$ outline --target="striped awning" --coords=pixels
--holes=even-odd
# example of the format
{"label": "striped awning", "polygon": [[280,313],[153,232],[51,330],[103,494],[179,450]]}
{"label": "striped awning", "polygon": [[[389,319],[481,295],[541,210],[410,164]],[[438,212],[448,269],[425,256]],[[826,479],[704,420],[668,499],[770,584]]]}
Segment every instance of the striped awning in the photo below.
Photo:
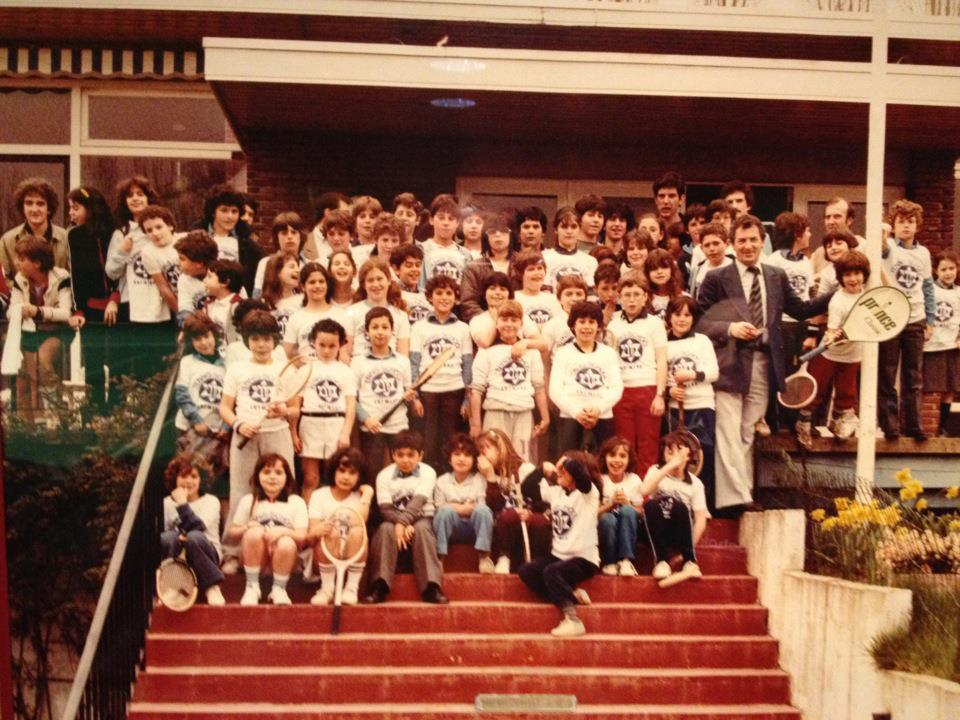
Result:
{"label": "striped awning", "polygon": [[0,45],[0,77],[37,78],[85,78],[189,80],[203,79],[204,69],[203,50],[175,49],[158,49],[103,47],[53,47]]}

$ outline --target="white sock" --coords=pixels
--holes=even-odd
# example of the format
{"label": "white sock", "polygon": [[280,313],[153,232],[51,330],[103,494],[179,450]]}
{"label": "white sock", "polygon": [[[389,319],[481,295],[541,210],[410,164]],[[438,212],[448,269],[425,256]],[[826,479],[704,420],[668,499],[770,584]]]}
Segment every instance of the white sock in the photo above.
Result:
{"label": "white sock", "polygon": [[336,575],[334,566],[321,564],[319,566],[321,582],[321,587],[332,595],[335,591],[335,581]]}
{"label": "white sock", "polygon": [[289,578],[289,575],[280,575],[274,574],[273,581],[273,587],[275,588],[286,589]]}
{"label": "white sock", "polygon": [[345,589],[354,592],[358,592],[359,583],[364,569],[364,565],[350,566],[347,572],[345,584]]}

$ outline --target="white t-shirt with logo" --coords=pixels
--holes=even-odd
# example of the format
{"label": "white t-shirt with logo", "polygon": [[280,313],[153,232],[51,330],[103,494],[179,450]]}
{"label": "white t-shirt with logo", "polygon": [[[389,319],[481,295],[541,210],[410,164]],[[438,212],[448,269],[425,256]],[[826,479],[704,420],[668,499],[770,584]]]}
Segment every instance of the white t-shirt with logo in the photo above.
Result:
{"label": "white t-shirt with logo", "polygon": [[643,497],[640,491],[642,484],[642,478],[634,472],[626,472],[620,482],[616,482],[607,474],[602,474],[602,501],[605,503],[611,502],[614,496],[617,491],[622,491],[631,503],[637,505],[642,505]]}
{"label": "white t-shirt with logo", "polygon": [[[412,384],[410,363],[407,357],[392,353],[383,359],[367,355],[354,357],[351,364],[356,380],[358,395],[358,406],[367,416],[379,419],[385,412],[402,399],[405,391]],[[383,425],[381,432],[392,434],[408,428],[407,407],[404,402],[398,408]],[[361,426],[361,431],[367,432],[365,428]]]}
{"label": "white t-shirt with logo", "polygon": [[584,280],[588,288],[594,286],[594,274],[598,265],[597,260],[588,254],[578,250],[571,254],[555,248],[544,250],[543,255],[546,268],[545,283],[555,291],[560,278],[571,275],[577,276]]}
{"label": "white t-shirt with logo", "polygon": [[568,322],[569,314],[561,310],[561,314],[554,317],[542,327],[541,332],[544,339],[548,342],[551,354],[552,355],[561,347],[568,345],[574,341],[574,335],[569,327]]}
{"label": "white t-shirt with logo", "polygon": [[[365,328],[365,319],[368,312],[375,307],[364,300],[353,304],[349,307],[346,331],[353,339],[353,357],[365,356],[370,350],[369,336]],[[410,324],[406,313],[392,305],[386,306],[393,319],[393,330],[389,344],[390,350],[397,352],[397,343],[399,339],[405,339],[410,337]]]}
{"label": "white t-shirt with logo", "polygon": [[435,393],[455,391],[463,388],[463,356],[472,354],[473,345],[468,325],[460,320],[441,324],[431,317],[414,323],[411,332],[410,352],[420,354],[420,364],[416,371],[418,377],[434,359],[449,347],[453,347],[454,351],[452,355],[429,381],[422,386],[421,390]]}
{"label": "white t-shirt with logo", "polygon": [[[763,258],[761,263],[774,267],[778,267],[784,270],[790,285],[796,295],[802,300],[806,301],[810,299],[810,292],[812,288],[814,275],[812,263],[808,257],[802,256],[798,259],[788,257],[787,251],[781,250]],[[783,321],[794,323],[798,321],[785,313],[781,316]]]}
{"label": "white t-shirt with logo", "polygon": [[960,339],[960,286],[955,285],[947,289],[935,281],[934,285],[935,321],[932,336],[924,345],[923,352],[929,352],[956,349],[958,339]]}
{"label": "white t-shirt with logo", "polygon": [[303,412],[333,413],[346,413],[347,397],[355,397],[357,393],[356,377],[350,366],[338,361],[322,361],[315,358],[311,364],[310,376],[302,392],[303,403],[301,408]]}
{"label": "white t-shirt with logo", "polygon": [[336,499],[333,495],[331,487],[325,486],[313,491],[308,506],[308,519],[324,521],[331,517],[339,508],[346,508],[359,513],[362,506],[362,498],[359,490],[355,490],[349,493],[345,499],[341,500]]}
{"label": "white t-shirt with logo", "polygon": [[541,328],[553,318],[560,315],[563,311],[559,301],[556,296],[549,292],[543,291],[533,296],[523,292],[517,292],[514,297],[522,306],[525,314],[534,324]]}
{"label": "white t-shirt with logo", "polygon": [[270,432],[284,430],[289,426],[284,418],[267,418],[266,413],[270,404],[282,400],[278,387],[279,376],[286,363],[272,357],[269,363],[258,363],[251,360],[243,360],[231,365],[225,373],[223,394],[235,398],[235,413],[241,422],[260,422],[260,432]]}
{"label": "white t-shirt with logo", "polygon": [[[162,247],[151,242],[143,247],[140,258],[144,269],[148,277],[159,273],[163,275],[173,293],[177,296],[180,273],[178,254],[172,243]],[[171,316],[170,310],[161,296],[158,287],[150,278],[155,290],[152,306],[144,301],[145,305],[137,311],[142,313],[144,317],[151,316],[156,320],[144,320],[144,322],[163,322],[169,320]],[[131,304],[131,314],[134,308]]]}
{"label": "white t-shirt with logo", "polygon": [[218,260],[223,260],[236,262],[240,262],[239,255],[239,243],[236,237],[230,236],[220,236],[214,235],[213,239],[217,245],[218,249]]}
{"label": "white t-shirt with logo", "polygon": [[426,281],[439,274],[452,278],[459,283],[462,279],[463,270],[472,258],[471,254],[461,246],[454,243],[447,246],[441,246],[431,238],[420,244],[424,254],[423,269],[423,276]]}
{"label": "white t-shirt with logo", "polygon": [[423,517],[432,517],[434,513],[434,504],[433,499],[435,486],[437,478],[436,473],[428,464],[420,462],[411,475],[406,477],[398,477],[396,464],[392,463],[379,472],[376,479],[376,501],[378,505],[388,504],[401,511],[405,509],[414,496],[420,495],[427,499],[422,508]]}
{"label": "white t-shirt with logo", "polygon": [[442,475],[437,479],[434,492],[434,502],[437,507],[446,504],[460,504],[471,503],[477,506],[484,506],[486,502],[486,487],[487,483],[484,477],[475,472],[468,475],[462,482],[458,482],[451,471]]}
{"label": "white t-shirt with logo", "polygon": [[402,297],[407,307],[408,318],[411,325],[426,318],[434,310],[423,293],[401,290]]}
{"label": "white t-shirt with logo", "polygon": [[[694,333],[680,339],[672,339],[667,342],[668,387],[674,386],[673,373],[680,370],[687,370],[704,373],[704,379],[700,381],[695,380],[684,383],[685,390],[684,409],[715,409],[715,396],[712,384],[719,378],[718,363],[713,345],[708,336],[698,333]],[[669,402],[670,407],[678,407],[677,401],[671,398]]]}
{"label": "white t-shirt with logo", "polygon": [[[691,474],[691,482],[689,483],[668,475],[660,480],[657,488],[651,496],[651,500],[663,497],[671,497],[682,503],[692,512],[708,510],[706,501],[704,484],[697,476]],[[647,474],[660,471],[659,467],[655,465],[648,469]]]}
{"label": "white t-shirt with logo", "polygon": [[308,526],[308,513],[306,504],[300,495],[290,494],[285,501],[279,500],[271,501],[259,498],[254,505],[254,494],[246,494],[241,499],[234,514],[233,525],[245,525],[252,519],[265,528],[281,527],[293,530],[305,530]]}
{"label": "white t-shirt with logo", "polygon": [[[324,310],[317,311],[301,305],[288,316],[283,332],[283,342],[294,346],[296,353],[311,357],[315,356],[315,351],[309,340],[309,334],[316,323],[324,319],[330,319],[339,323],[347,335],[351,334],[352,319],[346,310],[330,305]],[[302,296],[296,296],[300,299],[302,304]]]}
{"label": "white t-shirt with logo", "polygon": [[512,346],[499,343],[479,350],[473,364],[472,389],[484,395],[483,409],[517,411],[532,410],[534,406],[534,390],[544,385],[544,373],[543,362],[539,351],[527,349],[517,361],[512,358]]}
{"label": "white t-shirt with logo", "polygon": [[151,323],[162,322],[170,318],[169,311],[163,302],[157,287],[148,273],[144,264],[143,251],[153,244],[145,235],[139,234],[134,236],[133,248],[127,257],[127,262],[125,270],[125,284],[128,295],[130,322]]}
{"label": "white t-shirt with logo", "polygon": [[653,315],[638,317],[629,322],[623,312],[617,312],[607,327],[613,338],[613,346],[618,358],[624,387],[642,387],[656,385],[656,349],[667,346],[666,332],[662,320]]}
{"label": "white t-shirt with logo", "polygon": [[[488,310],[487,312],[479,313],[472,318],[469,323],[469,327],[471,335],[475,340],[478,337],[487,337],[491,332],[496,333],[496,322]],[[538,326],[534,323],[525,315],[523,318],[520,330],[518,336],[520,339],[533,337],[540,332]]]}
{"label": "white t-shirt with logo", "polygon": [[178,314],[186,312],[188,314],[204,309],[207,295],[205,286],[202,278],[198,278],[185,274],[181,274],[178,280],[177,290],[178,310]]}
{"label": "white t-shirt with logo", "polygon": [[575,489],[569,493],[558,485],[549,485],[545,479],[540,482],[540,491],[542,499],[550,504],[552,525],[552,539],[551,554],[562,560],[580,557],[595,565],[599,565],[597,514],[600,503],[600,493],[592,483],[588,493],[584,494]]}
{"label": "white t-shirt with logo", "polygon": [[[851,294],[840,288],[831,298],[828,307],[828,319],[827,328],[836,329],[840,328],[845,318],[863,293]],[[862,357],[862,345],[858,342],[844,342],[830,347],[823,353],[824,357],[835,362],[852,363],[860,362]]]}
{"label": "white t-shirt with logo", "polygon": [[[195,354],[184,355],[180,362],[176,384],[187,388],[192,402],[196,407],[205,424],[213,430],[219,430],[221,425],[219,408],[223,393],[225,373],[225,367],[199,358]],[[179,409],[175,421],[175,427],[183,432],[189,429],[190,423]]]}
{"label": "white t-shirt with logo", "polygon": [[597,343],[592,352],[583,352],[577,344],[573,343],[561,348],[554,354],[549,386],[549,397],[559,408],[561,417],[574,418],[585,408],[597,408],[601,419],[612,418],[612,409],[622,396],[623,388],[620,371],[615,352],[608,346]]}
{"label": "white t-shirt with logo", "polygon": [[910,248],[904,247],[892,239],[888,244],[889,251],[883,261],[883,267],[892,282],[907,295],[910,302],[910,313],[908,322],[912,323],[925,321],[926,317],[923,289],[924,280],[932,277],[932,267],[930,254],[927,248],[916,244]]}

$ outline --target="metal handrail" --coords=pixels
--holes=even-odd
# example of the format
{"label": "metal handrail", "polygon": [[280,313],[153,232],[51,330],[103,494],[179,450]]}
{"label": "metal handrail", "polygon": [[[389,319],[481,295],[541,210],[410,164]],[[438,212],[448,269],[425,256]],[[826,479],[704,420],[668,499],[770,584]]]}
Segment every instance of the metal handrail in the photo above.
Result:
{"label": "metal handrail", "polygon": [[[159,522],[159,513],[152,519],[145,510],[148,480],[156,451],[169,408],[177,373],[175,366],[167,382],[151,427],[119,531],[74,680],[62,716],[62,720],[75,720],[80,712],[88,710],[85,700],[95,705],[109,704],[115,709],[122,706],[124,716],[135,673],[134,662],[129,663],[129,682],[122,683],[116,697],[104,697],[102,691],[110,692],[110,688],[99,687],[93,667],[104,638],[104,630],[111,612],[115,607],[115,594],[134,530],[137,522]],[[139,654],[142,649],[153,589],[149,577],[142,579],[144,599],[146,603],[143,628],[126,627],[121,643],[126,639],[127,651],[135,644],[134,652]],[[109,713],[107,717],[121,717],[115,713]],[[80,717],[88,717],[87,711]],[[99,716],[94,710],[93,717]]]}

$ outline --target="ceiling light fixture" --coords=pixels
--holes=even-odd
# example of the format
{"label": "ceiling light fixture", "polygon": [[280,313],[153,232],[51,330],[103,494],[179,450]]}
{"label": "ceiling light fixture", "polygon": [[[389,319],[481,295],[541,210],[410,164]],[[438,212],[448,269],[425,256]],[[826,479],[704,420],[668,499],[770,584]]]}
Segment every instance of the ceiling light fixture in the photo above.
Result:
{"label": "ceiling light fixture", "polygon": [[471,99],[460,97],[443,97],[430,100],[430,104],[435,107],[447,109],[468,109],[476,106],[476,101]]}

